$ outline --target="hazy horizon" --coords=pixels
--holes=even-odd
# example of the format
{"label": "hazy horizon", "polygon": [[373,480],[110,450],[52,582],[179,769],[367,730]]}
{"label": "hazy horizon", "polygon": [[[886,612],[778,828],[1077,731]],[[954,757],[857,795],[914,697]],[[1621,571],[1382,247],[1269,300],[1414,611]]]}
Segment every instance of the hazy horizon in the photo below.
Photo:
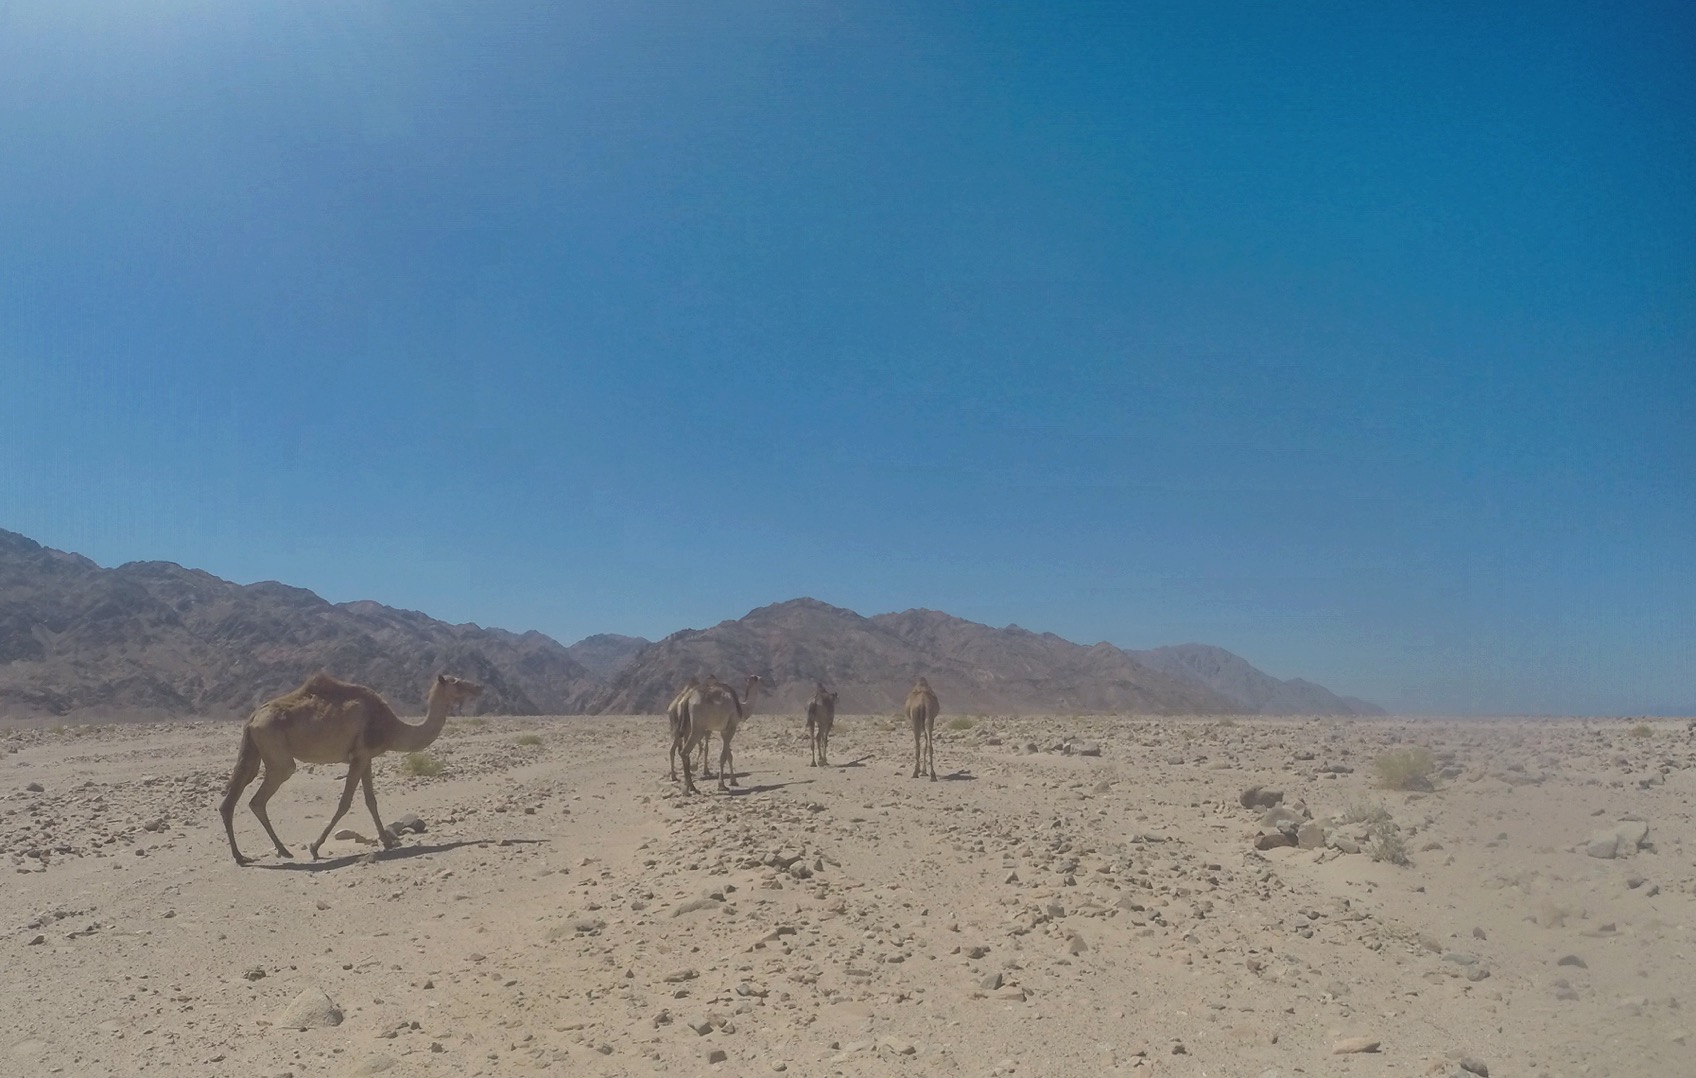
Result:
{"label": "hazy horizon", "polygon": [[1696,285],[1696,14],[1685,7],[1347,10],[1221,5],[1014,4],[990,11],[788,3],[573,5],[313,2],[232,10],[196,1],[17,0],[0,8],[0,357],[13,409],[0,434],[0,526],[100,563],[167,560],[245,584],[264,579],[564,641],[606,631],[654,639],[802,595],[867,614],[916,607],[1131,649],[1199,641],[1403,714],[1643,714],[1696,707]]}

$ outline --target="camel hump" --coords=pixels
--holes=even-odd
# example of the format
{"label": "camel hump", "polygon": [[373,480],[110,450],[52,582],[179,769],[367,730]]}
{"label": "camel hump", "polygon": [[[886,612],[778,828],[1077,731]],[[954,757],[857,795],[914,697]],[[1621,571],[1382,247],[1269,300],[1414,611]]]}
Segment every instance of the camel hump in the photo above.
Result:
{"label": "camel hump", "polygon": [[315,699],[337,705],[356,702],[386,709],[387,705],[378,693],[368,687],[340,680],[326,673],[321,672],[312,676],[301,686],[289,695],[293,702]]}

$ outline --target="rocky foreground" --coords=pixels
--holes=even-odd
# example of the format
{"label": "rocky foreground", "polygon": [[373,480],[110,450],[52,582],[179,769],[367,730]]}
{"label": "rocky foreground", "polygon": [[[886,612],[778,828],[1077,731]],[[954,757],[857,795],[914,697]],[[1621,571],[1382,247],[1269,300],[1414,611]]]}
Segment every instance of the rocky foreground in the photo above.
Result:
{"label": "rocky foreground", "polygon": [[[756,715],[737,740],[741,789],[684,799],[666,777],[661,718],[455,720],[430,753],[444,767],[433,777],[385,757],[376,784],[386,819],[407,825],[401,848],[382,853],[358,800],[320,862],[278,860],[244,806],[237,834],[256,867],[232,863],[215,809],[239,736],[234,723],[77,727],[0,732],[0,981],[9,1015],[0,1039],[0,1073],[226,1075],[733,1074],[1682,1076],[1694,1073],[1696,873],[1695,748],[1682,723],[975,717],[939,733],[937,783],[910,779],[910,738],[884,718],[841,718],[829,769],[811,769],[797,717]],[[339,769],[303,767],[271,803],[278,831],[302,860],[340,792]],[[1381,789],[1383,759],[1410,790]]]}

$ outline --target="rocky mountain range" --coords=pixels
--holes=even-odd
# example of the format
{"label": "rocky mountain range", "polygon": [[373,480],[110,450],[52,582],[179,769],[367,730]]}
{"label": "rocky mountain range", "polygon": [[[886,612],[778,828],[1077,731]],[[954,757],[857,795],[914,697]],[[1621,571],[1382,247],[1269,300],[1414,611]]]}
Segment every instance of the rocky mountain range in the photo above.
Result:
{"label": "rocky mountain range", "polygon": [[0,717],[152,718],[193,715],[237,716],[321,670],[377,688],[403,713],[417,713],[428,678],[443,669],[484,682],[478,712],[513,714],[654,713],[689,676],[711,672],[738,684],[745,673],[760,673],[768,690],[759,710],[798,711],[819,679],[838,691],[843,713],[893,713],[915,676],[927,675],[949,712],[1129,712],[1149,714],[1373,714],[1380,710],[1297,678],[1281,682],[1223,649],[1193,644],[1136,653],[1104,643],[1088,646],[1013,626],[997,629],[926,609],[868,617],[807,598],[765,606],[706,630],[682,630],[657,643],[615,634],[596,634],[568,647],[543,634],[451,624],[370,601],[330,603],[309,591],[274,582],[240,585],[168,562],[136,562],[110,569],[0,529]]}
{"label": "rocky mountain range", "polygon": [[805,597],[764,607],[709,629],[681,631],[640,652],[589,704],[595,712],[640,713],[662,710],[678,685],[691,676],[708,671],[736,684],[744,672],[760,673],[765,682],[762,710],[799,711],[820,679],[839,694],[838,709],[848,713],[896,713],[914,678],[925,675],[950,712],[1127,712],[1149,714],[1381,714],[1365,701],[1353,704],[1308,681],[1279,681],[1225,650],[1194,644],[1170,649],[1188,662],[1154,652],[1131,652],[1103,643],[1087,646],[1013,626],[997,629],[932,610],[912,610],[868,617]]}

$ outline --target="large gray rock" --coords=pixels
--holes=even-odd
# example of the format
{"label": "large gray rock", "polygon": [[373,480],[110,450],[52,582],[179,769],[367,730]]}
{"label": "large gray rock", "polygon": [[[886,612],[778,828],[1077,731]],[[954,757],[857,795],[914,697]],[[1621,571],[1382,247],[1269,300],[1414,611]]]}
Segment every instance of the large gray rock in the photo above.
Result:
{"label": "large gray rock", "polygon": [[1246,809],[1270,809],[1280,804],[1283,799],[1283,793],[1279,790],[1265,788],[1256,784],[1243,791],[1239,798],[1240,804]]}
{"label": "large gray rock", "polygon": [[1646,821],[1636,820],[1625,820],[1609,829],[1593,833],[1586,845],[1586,852],[1589,856],[1602,859],[1611,859],[1633,855],[1642,847],[1647,838],[1649,827]]}
{"label": "large gray rock", "polygon": [[1307,821],[1301,814],[1283,806],[1278,806],[1264,813],[1260,820],[1260,825],[1263,830],[1269,828],[1285,831],[1293,834]]}

